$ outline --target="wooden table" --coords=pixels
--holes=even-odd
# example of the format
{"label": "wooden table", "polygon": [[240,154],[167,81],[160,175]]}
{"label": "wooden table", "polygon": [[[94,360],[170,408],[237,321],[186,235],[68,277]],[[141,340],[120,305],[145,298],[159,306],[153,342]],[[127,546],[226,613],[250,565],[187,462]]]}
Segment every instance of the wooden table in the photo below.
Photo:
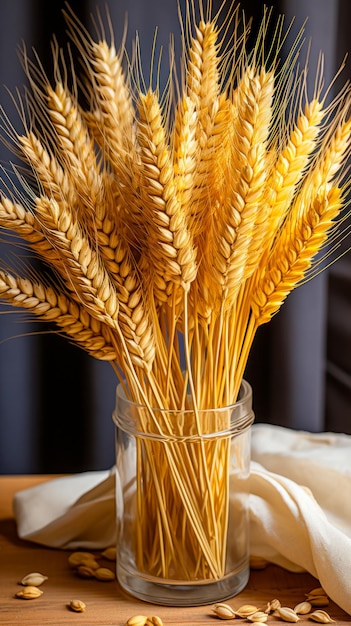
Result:
{"label": "wooden table", "polygon": [[[68,552],[46,548],[18,539],[12,511],[12,497],[15,492],[51,478],[51,476],[1,476],[0,481],[0,624],[11,626],[18,624],[22,626],[71,625],[83,624],[87,626],[103,625],[123,626],[131,616],[141,614],[149,616],[158,615],[166,626],[197,625],[206,625],[233,622],[227,621],[220,622],[211,612],[211,606],[191,608],[173,608],[151,605],[131,598],[120,589],[117,582],[99,582],[95,580],[78,578],[68,566]],[[310,574],[294,574],[273,565],[268,565],[264,570],[252,570],[247,588],[237,596],[227,602],[235,609],[244,604],[253,604],[259,607],[265,607],[267,602],[275,598],[279,599],[283,605],[293,607],[305,598],[303,594],[320,585]],[[40,598],[33,600],[20,600],[13,596],[21,587],[18,582],[28,572],[40,572],[49,577],[42,587],[43,594]],[[331,601],[326,611],[341,625],[351,624],[351,617]],[[68,607],[70,599],[79,598],[87,604],[85,613],[73,613]],[[267,624],[288,624],[270,615]],[[302,615],[299,623],[314,624]],[[237,626],[250,623],[242,619],[236,618]]]}

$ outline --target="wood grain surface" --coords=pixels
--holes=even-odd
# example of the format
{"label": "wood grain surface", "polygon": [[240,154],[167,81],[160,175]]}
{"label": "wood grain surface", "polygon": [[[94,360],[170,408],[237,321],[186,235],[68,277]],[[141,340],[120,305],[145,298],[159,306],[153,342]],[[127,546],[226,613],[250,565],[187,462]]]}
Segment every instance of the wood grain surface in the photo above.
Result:
{"label": "wood grain surface", "polygon": [[[11,626],[18,624],[25,626],[65,625],[104,626],[124,626],[129,618],[134,615],[158,615],[166,626],[198,626],[234,622],[217,619],[211,611],[211,605],[191,608],[176,608],[151,605],[134,599],[123,592],[116,581],[102,582],[77,577],[67,563],[70,552],[53,549],[49,549],[19,539],[17,533],[12,511],[12,497],[15,492],[54,477],[50,476],[1,476],[0,481],[0,624]],[[273,565],[268,565],[264,570],[252,570],[248,585],[239,595],[226,602],[236,610],[241,604],[253,604],[260,608],[274,598],[278,598],[283,605],[293,607],[304,599],[307,592],[320,585],[317,581],[307,573],[298,574],[289,572]],[[40,598],[33,600],[23,600],[15,598],[15,594],[21,587],[18,583],[28,572],[40,572],[49,577],[42,586],[43,593]],[[351,624],[351,617],[330,600],[329,606],[325,608],[338,625]],[[82,613],[73,613],[68,606],[71,599],[79,599],[86,603],[86,611]],[[273,615],[268,618],[267,624],[287,624]],[[299,624],[307,623],[311,626],[313,623],[306,617],[301,616]],[[237,626],[249,624],[246,620],[235,618]]]}

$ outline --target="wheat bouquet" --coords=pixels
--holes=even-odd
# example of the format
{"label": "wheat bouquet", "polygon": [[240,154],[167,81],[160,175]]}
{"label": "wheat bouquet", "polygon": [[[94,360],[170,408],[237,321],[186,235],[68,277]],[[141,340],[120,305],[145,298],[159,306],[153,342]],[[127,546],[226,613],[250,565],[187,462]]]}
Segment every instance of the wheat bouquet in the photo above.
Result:
{"label": "wheat bouquet", "polygon": [[[250,24],[237,6],[224,2],[220,12],[213,16],[210,3],[196,7],[190,1],[181,17],[183,51],[179,71],[171,49],[167,87],[160,89],[157,58],[152,58],[150,76],[143,76],[138,37],[129,57],[123,43],[116,49],[111,28],[96,20],[97,37],[93,38],[68,7],[65,13],[69,36],[83,62],[78,68],[53,39],[54,85],[48,80],[37,56],[31,61],[24,50],[22,57],[30,87],[16,100],[24,131],[20,134],[2,111],[3,137],[23,163],[11,172],[3,170],[3,184],[8,191],[0,199],[0,227],[25,241],[42,263],[22,272],[3,266],[0,272],[0,299],[57,325],[60,333],[96,358],[110,362],[129,399],[144,409],[139,415],[144,431],[182,437],[201,435],[205,428],[203,410],[230,406],[238,397],[250,349],[258,327],[271,319],[292,290],[320,270],[322,261],[334,251],[343,234],[349,181],[346,166],[350,153],[350,88],[347,83],[332,97],[333,85],[324,87],[322,56],[315,76],[313,94],[307,92],[307,63],[300,62],[304,30],[298,34],[285,61],[280,60],[289,29],[281,15],[273,25],[270,11],[266,9],[253,46],[249,47]],[[137,537],[139,566],[165,578],[218,580],[225,572],[229,483],[227,474],[229,442],[226,438],[219,443],[177,448],[170,443],[153,452],[151,440],[138,450],[138,526]],[[193,421],[170,422],[168,411],[192,411]],[[220,416],[213,430],[225,428]],[[179,558],[184,549],[190,559]],[[148,490],[141,491],[147,478]]]}

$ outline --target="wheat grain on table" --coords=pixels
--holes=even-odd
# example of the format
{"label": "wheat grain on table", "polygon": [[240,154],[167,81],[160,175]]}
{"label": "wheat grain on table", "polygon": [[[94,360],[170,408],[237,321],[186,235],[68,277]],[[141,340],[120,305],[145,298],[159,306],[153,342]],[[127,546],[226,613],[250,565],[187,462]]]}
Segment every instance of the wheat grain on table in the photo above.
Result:
{"label": "wheat grain on table", "polygon": [[[176,608],[151,605],[127,596],[120,588],[117,582],[99,582],[95,580],[77,578],[68,565],[68,553],[62,550],[50,549],[18,539],[12,508],[12,500],[14,492],[55,477],[54,476],[0,476],[0,624],[10,626],[18,623],[28,626],[64,625],[82,624],[89,626],[123,626],[132,615],[158,615],[166,626],[197,626],[217,624],[221,621],[211,612],[211,606],[188,608]],[[248,585],[239,595],[227,602],[235,609],[244,604],[253,604],[261,608],[274,598],[278,598],[283,605],[291,607],[305,599],[305,594],[320,584],[313,577],[306,573],[298,574],[289,572],[273,565],[268,565],[265,569],[252,571]],[[33,600],[23,600],[15,598],[15,594],[20,588],[19,581],[29,572],[40,572],[48,577],[42,587],[43,593],[41,597]],[[351,624],[351,617],[331,601],[326,609],[339,626]],[[86,611],[82,613],[73,613],[68,606],[72,599],[81,599],[86,605]],[[268,623],[276,624],[283,623],[276,617],[270,616]],[[300,623],[313,624],[306,616],[300,616]],[[244,620],[236,618],[237,625],[248,623]]]}

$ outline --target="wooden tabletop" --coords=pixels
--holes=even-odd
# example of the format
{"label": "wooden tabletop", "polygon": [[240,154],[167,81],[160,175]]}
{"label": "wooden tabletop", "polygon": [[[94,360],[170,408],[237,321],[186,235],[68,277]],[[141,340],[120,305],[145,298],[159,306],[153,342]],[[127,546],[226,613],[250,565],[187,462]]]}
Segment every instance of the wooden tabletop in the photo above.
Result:
{"label": "wooden tabletop", "polygon": [[[15,492],[51,478],[51,476],[1,476],[0,481],[0,624],[11,626],[18,624],[25,626],[66,625],[84,624],[84,626],[124,626],[129,618],[135,615],[159,616],[165,626],[198,626],[233,622],[229,621],[220,622],[211,611],[211,606],[191,608],[174,608],[151,605],[131,598],[122,591],[116,581],[106,582],[79,578],[72,571],[68,564],[69,553],[59,550],[46,548],[18,539],[12,511],[12,497]],[[268,602],[275,598],[279,599],[282,605],[292,607],[305,599],[305,594],[320,584],[309,573],[294,574],[273,565],[269,565],[261,570],[252,570],[247,587],[237,596],[226,602],[235,609],[244,604],[253,604],[258,607],[265,607]],[[23,587],[17,583],[29,572],[39,572],[49,577],[42,586],[43,595],[35,600],[23,600],[15,597],[15,593]],[[324,608],[339,625],[351,625],[351,617],[330,600],[329,606]],[[82,613],[73,613],[68,606],[71,599],[81,599],[86,605],[86,611]],[[271,614],[266,624],[287,624]],[[300,616],[300,623],[314,624],[306,617]],[[248,624],[246,620],[235,618],[237,626]]]}

